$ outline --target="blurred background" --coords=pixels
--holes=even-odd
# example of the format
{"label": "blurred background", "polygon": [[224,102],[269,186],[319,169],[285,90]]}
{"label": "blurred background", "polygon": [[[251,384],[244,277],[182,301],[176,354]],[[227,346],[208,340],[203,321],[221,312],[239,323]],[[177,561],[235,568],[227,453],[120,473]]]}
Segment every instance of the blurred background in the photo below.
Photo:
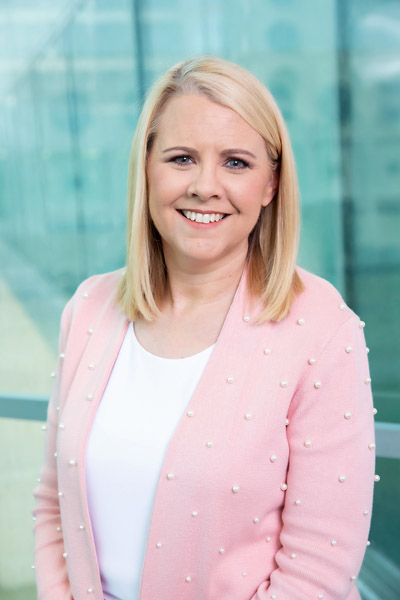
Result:
{"label": "blurred background", "polygon": [[63,306],[83,278],[124,265],[127,164],[130,144],[145,92],[157,76],[174,63],[192,55],[214,54],[238,63],[253,72],[275,95],[289,128],[297,161],[302,199],[302,234],[299,264],[330,280],[342,293],[347,303],[365,320],[376,412],[377,471],[382,480],[375,484],[375,504],[370,539],[358,584],[363,600],[392,600],[400,598],[400,208],[400,0],[121,0],[0,0],[0,600],[35,600],[31,508],[43,447],[42,427],[51,386],[50,372],[55,368],[59,320]]}

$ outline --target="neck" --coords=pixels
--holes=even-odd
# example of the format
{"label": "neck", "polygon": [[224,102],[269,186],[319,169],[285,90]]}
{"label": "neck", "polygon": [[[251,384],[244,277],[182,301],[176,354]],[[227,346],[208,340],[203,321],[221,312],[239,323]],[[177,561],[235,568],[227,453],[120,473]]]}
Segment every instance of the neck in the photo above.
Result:
{"label": "neck", "polygon": [[208,304],[225,303],[229,306],[234,296],[245,266],[245,258],[241,255],[234,258],[227,263],[200,268],[199,265],[187,265],[183,268],[172,261],[166,261],[168,275],[165,305],[175,314],[183,313]]}

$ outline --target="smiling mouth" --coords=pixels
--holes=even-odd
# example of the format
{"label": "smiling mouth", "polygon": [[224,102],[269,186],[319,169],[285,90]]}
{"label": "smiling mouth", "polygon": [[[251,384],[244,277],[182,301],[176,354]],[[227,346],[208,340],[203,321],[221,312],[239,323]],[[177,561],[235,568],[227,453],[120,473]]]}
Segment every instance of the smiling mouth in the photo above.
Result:
{"label": "smiling mouth", "polygon": [[205,224],[210,223],[217,222],[225,218],[228,214],[218,213],[205,213],[205,214],[193,211],[187,210],[179,210],[180,213],[186,218],[197,223],[203,223]]}

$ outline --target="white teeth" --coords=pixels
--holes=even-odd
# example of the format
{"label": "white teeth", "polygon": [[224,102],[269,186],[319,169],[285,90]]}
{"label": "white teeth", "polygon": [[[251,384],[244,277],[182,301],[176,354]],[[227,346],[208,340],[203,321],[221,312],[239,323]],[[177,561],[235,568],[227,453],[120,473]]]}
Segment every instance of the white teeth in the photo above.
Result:
{"label": "white teeth", "polygon": [[187,210],[182,210],[182,212],[186,218],[192,221],[196,221],[198,223],[202,223],[206,224],[220,221],[225,215],[220,213],[205,214]]}

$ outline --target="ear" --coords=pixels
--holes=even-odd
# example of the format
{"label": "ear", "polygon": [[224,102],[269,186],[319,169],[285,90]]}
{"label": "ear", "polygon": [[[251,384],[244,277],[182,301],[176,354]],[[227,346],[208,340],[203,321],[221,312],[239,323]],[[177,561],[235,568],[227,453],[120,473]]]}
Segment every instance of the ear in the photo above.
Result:
{"label": "ear", "polygon": [[262,202],[263,207],[267,206],[273,199],[278,189],[279,181],[279,171],[277,170],[271,173],[270,180],[267,186],[264,198]]}

